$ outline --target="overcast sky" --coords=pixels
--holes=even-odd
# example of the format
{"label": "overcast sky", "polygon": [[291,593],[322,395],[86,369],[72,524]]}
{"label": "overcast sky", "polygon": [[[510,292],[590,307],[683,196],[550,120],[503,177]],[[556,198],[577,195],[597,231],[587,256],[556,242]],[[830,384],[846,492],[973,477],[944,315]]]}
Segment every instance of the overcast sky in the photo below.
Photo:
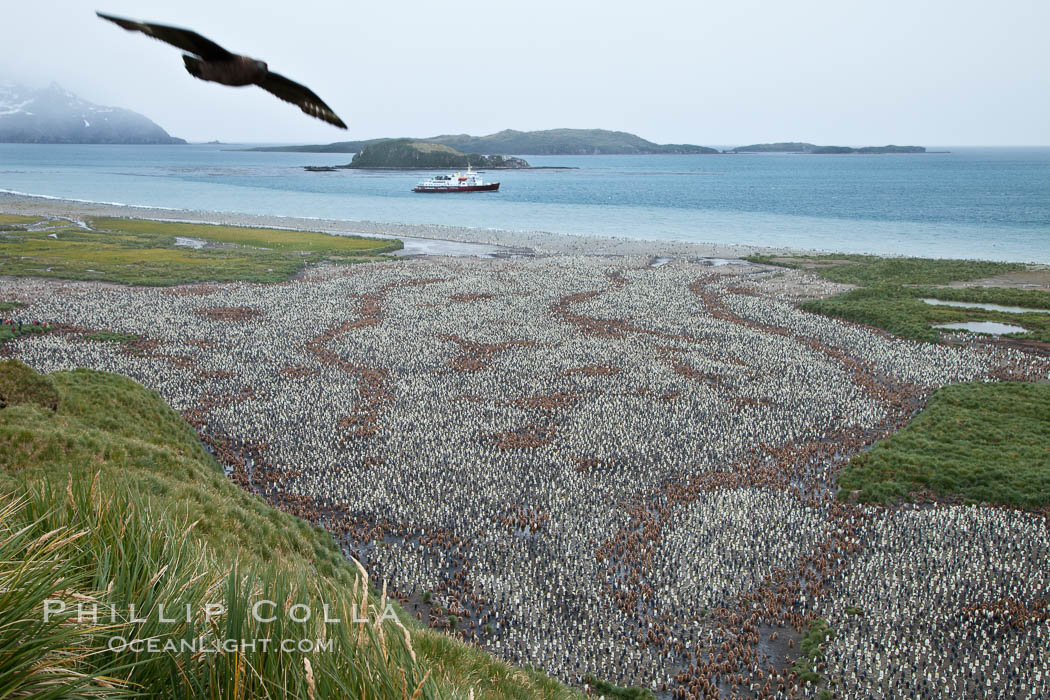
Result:
{"label": "overcast sky", "polygon": [[[630,131],[655,141],[723,145],[785,140],[848,145],[1050,145],[1050,0],[728,0],[723,2],[652,0],[393,0],[178,0],[4,0],[0,78],[40,87],[54,81],[90,101],[140,111],[173,134],[190,140],[314,143],[397,135],[486,134],[503,129],[598,128]],[[95,9],[138,19],[189,27],[229,49],[266,60],[272,69],[313,89],[351,126],[347,133],[310,118],[257,88],[228,88],[195,80],[185,72],[177,49],[95,18]]]}

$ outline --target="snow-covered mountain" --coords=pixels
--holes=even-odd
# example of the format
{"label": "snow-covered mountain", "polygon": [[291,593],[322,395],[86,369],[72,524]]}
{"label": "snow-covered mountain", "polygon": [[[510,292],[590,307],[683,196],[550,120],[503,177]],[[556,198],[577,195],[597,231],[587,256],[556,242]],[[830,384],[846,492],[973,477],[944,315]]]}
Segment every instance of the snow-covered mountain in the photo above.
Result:
{"label": "snow-covered mountain", "polygon": [[165,130],[143,115],[125,109],[99,106],[84,100],[53,83],[45,89],[33,89],[9,82],[0,82],[0,142],[17,143],[149,144],[167,144],[186,143],[183,139],[171,137]]}

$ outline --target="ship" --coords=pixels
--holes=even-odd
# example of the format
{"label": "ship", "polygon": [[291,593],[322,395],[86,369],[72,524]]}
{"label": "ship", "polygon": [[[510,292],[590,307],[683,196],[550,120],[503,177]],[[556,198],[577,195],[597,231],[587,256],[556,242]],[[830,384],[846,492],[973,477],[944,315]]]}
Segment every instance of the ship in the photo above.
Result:
{"label": "ship", "polygon": [[468,169],[465,174],[457,172],[451,175],[438,175],[424,180],[413,188],[413,192],[422,193],[449,193],[499,191],[500,182],[485,183],[479,175],[468,164]]}

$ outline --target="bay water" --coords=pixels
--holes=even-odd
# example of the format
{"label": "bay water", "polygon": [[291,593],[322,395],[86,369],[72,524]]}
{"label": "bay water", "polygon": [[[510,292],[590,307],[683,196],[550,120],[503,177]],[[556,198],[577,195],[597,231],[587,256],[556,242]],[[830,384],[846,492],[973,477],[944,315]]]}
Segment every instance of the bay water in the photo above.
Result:
{"label": "bay water", "polygon": [[302,167],[346,164],[352,155],[237,151],[248,146],[217,144],[165,146],[0,144],[0,190],[56,198],[195,211],[237,212],[264,215],[471,227],[811,249],[846,252],[1050,263],[1050,147],[1014,148],[944,148],[950,153],[862,155],[751,154],[599,156],[524,156],[533,166],[564,166],[569,169],[484,171],[484,179],[501,181],[500,192],[445,195],[415,194],[410,189],[430,172],[344,170],[308,173]]}

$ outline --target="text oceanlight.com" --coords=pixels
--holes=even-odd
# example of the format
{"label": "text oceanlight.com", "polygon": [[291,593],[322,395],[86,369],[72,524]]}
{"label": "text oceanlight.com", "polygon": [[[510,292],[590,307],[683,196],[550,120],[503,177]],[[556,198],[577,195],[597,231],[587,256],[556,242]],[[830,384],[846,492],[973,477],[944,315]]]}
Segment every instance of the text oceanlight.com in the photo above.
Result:
{"label": "text oceanlight.com", "polygon": [[[333,639],[275,638],[225,639],[152,636],[143,638],[114,635],[108,640],[107,647],[114,652],[129,651],[135,653],[228,653],[256,651],[309,652],[332,651]],[[189,604],[174,606],[158,604],[145,614],[140,614],[134,604],[129,605],[126,616],[114,606],[78,603],[70,608],[64,600],[50,599],[44,601],[44,621],[48,622],[59,616],[63,621],[74,620],[79,623],[124,625],[140,624],[152,621],[161,625],[190,625],[198,618],[207,626],[211,621],[226,615],[227,608],[220,604],[207,604],[195,608]],[[258,624],[274,623],[281,617],[290,622],[302,624],[315,620],[327,625],[346,624],[377,624],[397,620],[392,604],[388,603],[380,616],[373,605],[366,610],[351,608],[346,619],[334,613],[329,604],[323,604],[317,612],[309,604],[293,604],[285,610],[278,603],[268,600],[258,600],[252,605],[250,614],[253,621]]]}
{"label": "text oceanlight.com", "polygon": [[286,652],[332,652],[334,643],[334,639],[281,639],[261,638],[246,640],[239,639],[207,640],[203,638],[189,639],[163,639],[156,637],[144,639],[127,639],[121,636],[112,636],[107,643],[107,648],[113,652],[154,653],[227,653],[265,652],[275,650]]}

